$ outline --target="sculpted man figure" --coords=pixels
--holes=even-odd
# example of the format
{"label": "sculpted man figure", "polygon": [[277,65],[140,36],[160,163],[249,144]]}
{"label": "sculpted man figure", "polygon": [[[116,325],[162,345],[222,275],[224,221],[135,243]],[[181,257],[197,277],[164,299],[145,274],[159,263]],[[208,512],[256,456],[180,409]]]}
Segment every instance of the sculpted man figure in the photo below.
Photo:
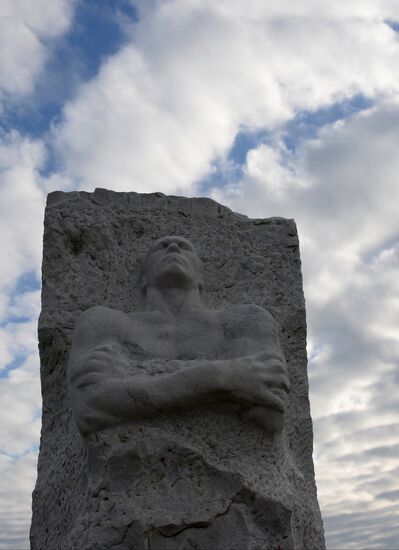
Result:
{"label": "sculpted man figure", "polygon": [[[140,281],[145,300],[145,310],[128,313],[100,306],[95,307],[82,314],[75,328],[68,370],[68,378],[73,410],[78,428],[83,435],[103,429],[141,419],[153,418],[155,423],[158,415],[224,402],[230,406],[232,413],[244,416],[273,434],[282,430],[284,419],[284,400],[290,385],[274,319],[267,311],[257,305],[235,305],[222,310],[210,310],[203,307],[201,296],[203,289],[202,264],[191,242],[180,236],[166,236],[155,241],[144,262]],[[146,366],[149,359],[158,360],[158,368],[150,374]]]}
{"label": "sculpted man figure", "polygon": [[[157,194],[120,193],[98,189],[93,192],[50,193],[45,214],[42,304],[39,329],[43,407],[42,429],[37,481],[32,500],[31,550],[266,550],[319,550],[325,547],[314,479],[312,427],[308,396],[305,307],[300,266],[299,243],[294,220],[280,218],[250,219],[206,198],[187,198]],[[175,235],[149,240],[149,235],[166,227],[175,227],[158,234],[191,235],[199,253],[188,239]],[[210,279],[204,290],[204,272]]]}

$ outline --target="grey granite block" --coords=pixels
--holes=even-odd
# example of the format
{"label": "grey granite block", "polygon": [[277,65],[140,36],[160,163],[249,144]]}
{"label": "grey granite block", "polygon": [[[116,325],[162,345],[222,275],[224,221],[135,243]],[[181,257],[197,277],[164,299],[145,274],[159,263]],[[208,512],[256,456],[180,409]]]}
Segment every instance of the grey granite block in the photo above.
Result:
{"label": "grey granite block", "polygon": [[[119,550],[196,549],[211,550],[289,548],[323,549],[324,543],[322,522],[317,499],[312,456],[313,438],[308,396],[305,313],[298,239],[294,221],[280,218],[250,219],[206,198],[185,198],[153,194],[119,193],[98,189],[94,192],[50,193],[45,216],[42,305],[39,327],[43,412],[38,478],[33,496],[31,549],[89,550],[110,548]],[[142,292],[142,264],[155,240],[167,236],[181,236],[193,244],[201,261],[201,307],[194,301],[183,315],[148,307],[149,297]],[[273,408],[273,399],[284,402],[284,413]],[[248,377],[231,375],[247,364]],[[175,274],[167,284],[184,279]],[[290,391],[285,380],[288,372]],[[132,407],[125,405],[131,397]]]}

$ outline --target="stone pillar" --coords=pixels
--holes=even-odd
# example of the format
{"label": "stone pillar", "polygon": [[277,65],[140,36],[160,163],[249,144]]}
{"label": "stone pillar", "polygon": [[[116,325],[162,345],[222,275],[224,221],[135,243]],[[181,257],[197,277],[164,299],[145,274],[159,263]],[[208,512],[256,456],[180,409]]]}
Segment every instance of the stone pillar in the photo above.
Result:
{"label": "stone pillar", "polygon": [[[49,194],[45,216],[42,305],[39,327],[43,413],[37,484],[33,494],[31,549],[88,550],[155,550],[196,549],[201,550],[324,549],[323,527],[317,498],[312,457],[313,438],[308,396],[305,311],[298,240],[294,221],[280,218],[250,219],[206,198],[186,198],[153,194],[119,193],[98,189],[94,193],[78,192]],[[157,419],[139,419],[82,436],[78,430],[71,410],[66,373],[73,329],[80,314],[97,304],[125,312],[139,311],[143,304],[137,282],[142,261],[154,240],[165,235],[181,235],[194,243],[204,264],[206,308],[219,309],[236,304],[257,304],[271,313],[276,321],[292,387],[289,396],[283,432],[271,434],[252,422],[241,418],[226,406],[200,407],[162,415]],[[164,367],[155,361],[148,374],[154,375]]]}

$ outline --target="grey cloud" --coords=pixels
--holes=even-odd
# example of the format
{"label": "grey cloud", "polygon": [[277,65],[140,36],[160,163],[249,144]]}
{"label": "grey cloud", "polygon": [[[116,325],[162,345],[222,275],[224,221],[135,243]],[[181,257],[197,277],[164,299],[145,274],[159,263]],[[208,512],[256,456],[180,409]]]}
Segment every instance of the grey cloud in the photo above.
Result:
{"label": "grey cloud", "polygon": [[[384,490],[392,488],[392,484],[394,483],[395,477],[390,470],[381,473],[376,480],[376,476],[374,473],[367,476],[366,481],[364,475],[362,480],[356,485],[359,491],[370,493],[374,495],[374,498],[385,498],[380,496],[390,491]],[[354,483],[357,480],[353,479]]]}
{"label": "grey cloud", "polygon": [[394,506],[382,512],[378,510],[367,510],[363,513],[357,513],[339,514],[332,516],[325,516],[324,521],[327,532],[327,548],[330,550],[343,549],[341,550],[354,549],[371,550],[384,548],[388,550],[393,550],[398,548],[397,520],[397,510]]}
{"label": "grey cloud", "polygon": [[[366,415],[362,412],[349,412],[336,415],[322,419],[316,419],[314,423],[316,432],[325,442],[322,443],[322,448],[327,451],[332,450],[336,447],[337,440],[342,439],[344,433],[350,428],[349,436],[352,444],[360,445],[370,443],[370,441],[377,442],[383,441],[395,434],[399,441],[399,426],[395,423],[370,427],[360,429],[356,429],[357,419],[364,425]],[[341,425],[341,435],[330,439],[328,437],[332,427],[336,427]],[[371,413],[368,418],[372,418]]]}
{"label": "grey cloud", "polygon": [[335,460],[339,462],[353,462],[358,461],[362,459],[369,458],[397,458],[399,455],[399,443],[394,445],[386,445],[374,447],[371,448],[358,453],[349,453],[342,456],[337,457]]}
{"label": "grey cloud", "polygon": [[380,493],[376,495],[376,498],[381,499],[383,499],[396,502],[397,501],[399,501],[399,490],[394,490],[392,491],[387,491]]}
{"label": "grey cloud", "polygon": [[[242,200],[250,212],[266,205],[270,213],[296,217],[301,238],[308,313],[309,334],[320,355],[315,354],[309,369],[312,408],[314,413],[316,470],[330,548],[392,548],[392,541],[398,538],[398,511],[385,506],[383,511],[376,509],[383,501],[373,495],[395,489],[397,476],[391,466],[399,455],[398,412],[398,379],[397,302],[391,298],[397,295],[397,258],[393,252],[386,262],[384,256],[388,247],[394,246],[398,228],[397,206],[398,136],[399,105],[388,103],[321,133],[315,142],[303,146],[293,159],[300,182],[291,181],[289,191],[277,194],[259,172],[254,178],[250,175],[234,188],[233,208],[239,211]],[[251,203],[244,198],[243,190],[252,192]],[[352,510],[350,515],[336,513],[339,509]],[[287,181],[282,175],[281,190]],[[279,174],[278,169],[273,167],[271,174]],[[253,206],[255,194],[257,206]]]}
{"label": "grey cloud", "polygon": [[[65,180],[58,173],[50,183],[35,179],[41,164],[36,144],[16,138],[4,155],[12,161],[5,174],[3,246],[14,243],[2,253],[9,258],[0,277],[4,287],[24,271],[40,264],[42,189],[52,186],[102,185],[127,190],[190,192],[210,170],[214,159],[223,159],[240,125],[275,130],[299,110],[311,110],[359,92],[368,93],[377,108],[337,126],[326,128],[314,142],[304,144],[285,164],[269,160],[259,166],[257,179],[247,171],[246,180],[220,192],[219,200],[248,215],[296,217],[300,233],[310,332],[312,338],[329,352],[311,365],[310,374],[320,478],[319,491],[325,508],[329,548],[394,547],[398,531],[398,509],[386,507],[383,512],[366,506],[363,514],[331,514],[333,508],[355,509],[364,505],[356,491],[374,475],[381,488],[399,475],[383,462],[385,457],[395,458],[396,443],[383,445],[376,423],[387,437],[397,434],[390,428],[397,417],[397,376],[387,372],[387,365],[395,362],[392,343],[385,338],[385,322],[378,314],[395,316],[395,285],[384,278],[394,273],[395,265],[374,265],[375,259],[398,236],[397,196],[399,107],[381,101],[381,96],[397,91],[398,42],[387,31],[382,19],[392,17],[393,4],[371,1],[322,4],[320,18],[311,1],[266,3],[260,0],[249,11],[245,2],[204,2],[197,20],[196,9],[185,7],[181,17],[174,17],[179,4],[145,2],[147,15],[137,26],[134,42],[106,61],[95,79],[83,86],[64,111],[64,119],[51,136],[67,171]],[[29,511],[2,516],[0,544],[7,545],[22,546],[21,529],[27,528]],[[17,448],[22,449],[34,431],[31,416],[22,410],[17,419],[10,406],[3,414],[12,414],[27,431],[13,429],[15,420],[7,420]],[[370,399],[363,410],[338,412],[340,395],[348,388],[356,388]],[[368,468],[371,459],[379,458],[387,470],[373,474]],[[7,508],[16,498],[12,483],[2,496]],[[20,479],[21,471],[14,464],[7,473],[9,478]],[[41,2],[35,4],[36,24],[42,24]],[[4,389],[4,396],[14,397],[12,383]],[[362,450],[369,433],[371,453]],[[32,394],[30,378],[23,395]],[[331,460],[346,453],[345,462]],[[377,486],[363,486],[364,490],[374,492]],[[326,59],[333,59],[326,72]],[[29,232],[20,222],[29,223]],[[330,495],[331,486],[339,492]],[[297,35],[305,38],[298,45]],[[28,489],[24,499],[30,502]]]}

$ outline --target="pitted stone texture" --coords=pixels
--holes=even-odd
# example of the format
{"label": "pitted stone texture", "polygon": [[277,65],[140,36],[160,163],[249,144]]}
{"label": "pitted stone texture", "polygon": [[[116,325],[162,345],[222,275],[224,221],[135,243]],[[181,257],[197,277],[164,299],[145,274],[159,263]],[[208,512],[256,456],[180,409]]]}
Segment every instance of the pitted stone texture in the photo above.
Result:
{"label": "pitted stone texture", "polygon": [[[53,193],[49,195],[45,219],[42,306],[39,328],[43,401],[43,420],[38,479],[33,497],[32,549],[88,550],[101,549],[203,549],[209,550],[293,548],[320,549],[324,547],[323,529],[317,500],[312,458],[312,428],[308,398],[305,313],[297,233],[294,221],[278,218],[251,220],[205,198],[168,197],[160,194],[117,193],[99,189],[92,193]],[[141,309],[142,303],[137,283],[141,264],[153,240],[165,235],[181,235],[193,242],[204,264],[207,308],[218,309],[234,304],[257,304],[272,313],[280,328],[280,340],[286,358],[292,386],[283,434],[272,437],[254,424],[239,418],[224,407],[198,408],[101,430],[84,438],[77,431],[68,399],[66,371],[73,327],[81,312],[95,305],[102,305],[127,312]],[[147,370],[157,372],[156,360]]]}

